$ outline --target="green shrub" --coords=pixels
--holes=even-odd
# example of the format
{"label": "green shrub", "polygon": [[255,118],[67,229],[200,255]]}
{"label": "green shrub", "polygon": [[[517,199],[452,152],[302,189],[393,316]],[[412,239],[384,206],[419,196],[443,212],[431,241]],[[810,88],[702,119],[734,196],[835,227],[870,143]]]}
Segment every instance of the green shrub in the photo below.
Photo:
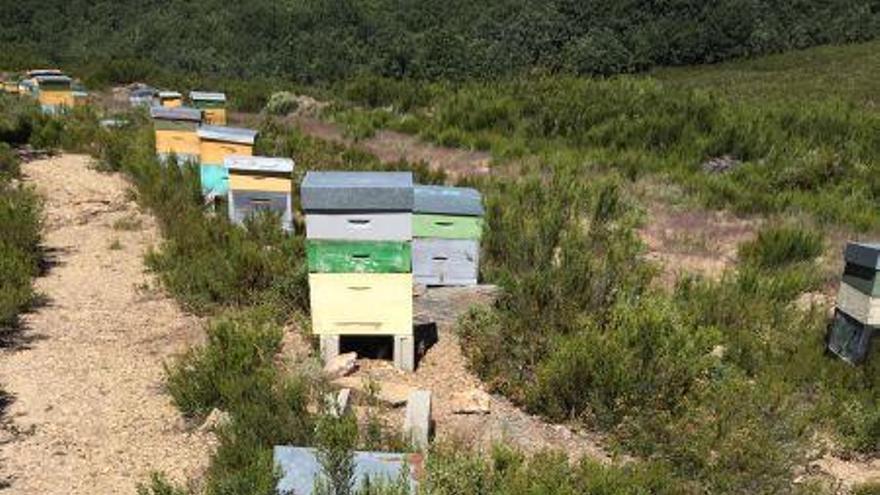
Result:
{"label": "green shrub", "polygon": [[273,93],[266,105],[265,110],[269,115],[284,116],[294,112],[298,109],[299,105],[295,94],[285,91]]}
{"label": "green shrub", "polygon": [[803,228],[786,226],[779,227],[773,226],[764,228],[759,232],[756,239],[741,245],[739,252],[739,256],[745,263],[765,269],[774,269],[797,263],[812,261],[823,252],[823,242],[821,233],[814,230],[807,230]]}
{"label": "green shrub", "polygon": [[163,474],[159,473],[152,473],[150,476],[150,482],[147,484],[138,484],[137,491],[137,495],[190,495],[189,491],[183,488],[175,486],[173,483],[169,482]]}

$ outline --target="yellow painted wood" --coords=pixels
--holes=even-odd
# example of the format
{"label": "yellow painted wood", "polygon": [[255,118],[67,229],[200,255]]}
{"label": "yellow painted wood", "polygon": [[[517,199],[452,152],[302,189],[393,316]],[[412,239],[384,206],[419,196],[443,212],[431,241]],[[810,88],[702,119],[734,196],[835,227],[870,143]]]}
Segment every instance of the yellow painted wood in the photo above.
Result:
{"label": "yellow painted wood", "polygon": [[11,94],[18,94],[19,92],[18,83],[14,82],[8,82],[4,83],[4,91]]}
{"label": "yellow painted wood", "polygon": [[195,130],[166,130],[156,129],[156,153],[170,153],[194,155],[198,155],[200,151],[200,145],[198,136]]}
{"label": "yellow painted wood", "polygon": [[237,174],[231,170],[229,177],[229,185],[231,189],[243,191],[254,191],[277,192],[290,193],[292,190],[292,180],[287,178],[253,175],[247,175]]}
{"label": "yellow painted wood", "polygon": [[162,106],[168,108],[176,108],[182,106],[182,100],[179,98],[172,98],[170,99],[166,99],[162,100]]}
{"label": "yellow painted wood", "polygon": [[216,125],[225,126],[227,122],[226,114],[226,110],[222,108],[204,108],[204,120],[207,125]]}
{"label": "yellow painted wood", "polygon": [[222,165],[226,157],[230,155],[238,155],[251,156],[253,152],[253,146],[244,144],[223,142],[219,141],[200,139],[200,151],[202,163]]}
{"label": "yellow painted wood", "polygon": [[74,99],[72,91],[49,91],[41,90],[39,93],[38,100],[41,105],[52,105],[74,107]]}
{"label": "yellow painted wood", "polygon": [[411,335],[413,326],[412,274],[309,274],[311,306],[313,323],[313,333],[320,335]]}

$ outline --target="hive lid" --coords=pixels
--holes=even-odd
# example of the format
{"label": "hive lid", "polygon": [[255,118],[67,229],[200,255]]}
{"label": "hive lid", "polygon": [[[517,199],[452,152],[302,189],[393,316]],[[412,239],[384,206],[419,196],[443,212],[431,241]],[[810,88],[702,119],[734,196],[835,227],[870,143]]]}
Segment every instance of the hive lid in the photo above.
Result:
{"label": "hive lid", "polygon": [[880,243],[871,243],[849,242],[845,249],[844,256],[846,263],[848,263],[880,271]]}
{"label": "hive lid", "polygon": [[294,167],[294,161],[286,158],[233,155],[225,157],[224,165],[228,170],[255,172],[288,173],[292,172]]}
{"label": "hive lid", "polygon": [[190,94],[190,99],[194,101],[202,101],[225,102],[226,100],[226,94],[219,92],[214,92],[192,91]]}
{"label": "hive lid", "polygon": [[160,91],[158,96],[162,99],[177,99],[182,98],[182,94],[176,91]]}
{"label": "hive lid", "polygon": [[36,70],[31,70],[26,73],[27,77],[31,78],[41,76],[54,76],[63,75],[63,71],[56,69],[34,69]]}
{"label": "hive lid", "polygon": [[412,172],[307,172],[301,186],[301,196],[303,208],[310,211],[412,211],[414,199]]}
{"label": "hive lid", "polygon": [[37,84],[56,84],[60,83],[65,84],[71,84],[73,79],[68,76],[62,75],[40,75],[33,77]]}
{"label": "hive lid", "polygon": [[477,190],[472,188],[467,188],[440,186],[430,186],[416,185],[414,192],[414,213],[422,213],[456,215],[471,216],[482,216],[484,212],[481,193]]}
{"label": "hive lid", "polygon": [[219,126],[210,126],[204,125],[199,127],[197,132],[199,137],[203,139],[237,143],[242,144],[253,145],[257,135],[257,131],[251,129]]}
{"label": "hive lid", "polygon": [[150,108],[150,114],[152,118],[160,120],[189,121],[196,122],[200,122],[202,114],[200,110],[187,107],[168,108],[164,107],[155,106]]}

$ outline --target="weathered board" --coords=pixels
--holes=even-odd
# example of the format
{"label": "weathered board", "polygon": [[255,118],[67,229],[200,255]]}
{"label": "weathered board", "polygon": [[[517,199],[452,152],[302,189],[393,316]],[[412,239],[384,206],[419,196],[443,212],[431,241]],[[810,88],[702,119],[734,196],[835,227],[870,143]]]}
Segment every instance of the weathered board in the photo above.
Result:
{"label": "weathered board", "polygon": [[875,331],[874,327],[862,324],[855,319],[838,309],[828,329],[827,344],[828,349],[842,359],[854,365],[864,362],[871,349],[871,344]]}
{"label": "weathered board", "polygon": [[303,210],[316,212],[329,211],[390,211],[411,212],[413,207],[413,185],[411,172],[308,172],[301,185],[301,197]]}
{"label": "weathered board", "polygon": [[413,236],[417,238],[469,239],[480,239],[482,232],[483,222],[482,218],[469,216],[434,215],[424,214],[417,214],[413,216]]}
{"label": "weathered board", "polygon": [[413,273],[415,280],[419,283],[431,286],[471,286],[478,284],[479,262],[479,242],[475,240],[426,239],[413,239]]}
{"label": "weathered board", "polygon": [[239,225],[243,224],[248,217],[263,212],[272,212],[279,216],[281,228],[288,232],[293,232],[293,218],[290,195],[285,193],[269,192],[241,191],[230,190],[228,194],[229,221]]}
{"label": "weathered board", "polygon": [[860,292],[875,297],[880,296],[880,277],[877,277],[878,273],[875,269],[849,263],[846,263],[842,281]]}
{"label": "weathered board", "polygon": [[292,188],[292,180],[288,177],[277,177],[262,175],[243,174],[236,171],[229,170],[229,178],[230,188],[235,190],[250,191],[262,191],[290,193]]}
{"label": "weathered board", "polygon": [[411,246],[410,242],[378,241],[353,241],[309,240],[306,246],[309,270],[313,273],[410,273],[412,268]]}
{"label": "weathered board", "polygon": [[414,189],[414,213],[472,216],[483,216],[482,196],[477,189],[456,187],[416,185]]}
{"label": "weathered board", "polygon": [[845,249],[844,256],[846,263],[854,264],[871,269],[880,270],[880,244],[862,243],[857,243],[849,242]]}
{"label": "weathered board", "polygon": [[837,307],[863,324],[874,326],[880,325],[880,298],[874,298],[870,295],[863,293],[846,283],[841,283],[837,300]]}
{"label": "weathered board", "polygon": [[347,240],[405,241],[412,240],[412,213],[341,213],[339,214],[306,214],[306,234],[309,239]]}
{"label": "weathered board", "polygon": [[310,298],[313,321],[313,333],[320,335],[372,335],[376,336],[397,335],[412,335],[413,328],[412,274],[309,274]]}
{"label": "weathered board", "polygon": [[226,195],[229,190],[229,182],[228,172],[226,168],[220,165],[214,165],[203,163],[200,166],[200,177],[202,192],[205,196],[212,194],[219,196]]}
{"label": "weathered board", "polygon": [[195,131],[183,130],[170,130],[156,129],[156,153],[175,153],[179,155],[189,155],[200,156],[200,146],[198,137]]}

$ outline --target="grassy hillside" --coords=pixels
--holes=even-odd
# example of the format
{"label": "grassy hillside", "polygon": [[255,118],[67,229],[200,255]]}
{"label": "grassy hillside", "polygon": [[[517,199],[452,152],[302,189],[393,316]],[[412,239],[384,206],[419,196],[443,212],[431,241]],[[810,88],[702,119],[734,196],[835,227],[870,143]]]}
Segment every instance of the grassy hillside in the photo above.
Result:
{"label": "grassy hillside", "polygon": [[711,65],[659,69],[652,72],[651,76],[675,88],[710,90],[734,98],[753,102],[768,101],[785,101],[793,104],[832,99],[838,99],[852,102],[869,109],[880,110],[880,41],[842,46],[825,46],[780,54]]}

